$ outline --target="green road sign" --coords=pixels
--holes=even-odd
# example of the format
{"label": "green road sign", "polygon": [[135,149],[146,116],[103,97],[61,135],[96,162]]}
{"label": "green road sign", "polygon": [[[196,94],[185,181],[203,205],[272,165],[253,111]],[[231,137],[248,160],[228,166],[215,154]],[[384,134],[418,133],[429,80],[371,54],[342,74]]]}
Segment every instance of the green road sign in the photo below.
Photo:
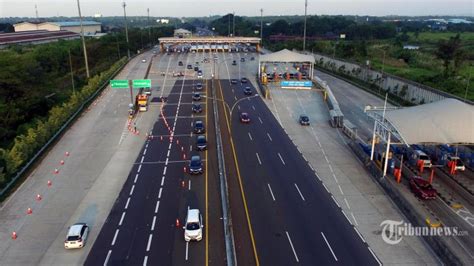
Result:
{"label": "green road sign", "polygon": [[132,80],[132,87],[135,88],[151,88],[151,79],[141,79],[137,80]]}
{"label": "green road sign", "polygon": [[111,88],[116,89],[128,89],[129,87],[129,80],[110,80],[110,82]]}

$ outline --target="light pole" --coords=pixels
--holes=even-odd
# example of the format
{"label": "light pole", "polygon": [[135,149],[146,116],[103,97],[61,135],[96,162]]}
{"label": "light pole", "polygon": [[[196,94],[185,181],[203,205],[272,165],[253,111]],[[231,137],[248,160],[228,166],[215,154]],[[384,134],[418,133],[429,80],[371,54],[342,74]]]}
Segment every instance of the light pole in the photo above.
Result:
{"label": "light pole", "polygon": [[126,14],[126,4],[124,1],[122,4],[124,11],[125,28],[126,39],[127,45],[127,54],[129,60],[130,58],[130,54],[129,43],[128,30]]}
{"label": "light pole", "polygon": [[305,7],[304,22],[304,29],[303,44],[303,51],[305,51],[306,45],[306,24],[307,8],[307,0],[305,0]]}
{"label": "light pole", "polygon": [[263,45],[263,9],[261,8],[260,10],[261,14],[261,18],[260,29],[260,38]]}
{"label": "light pole", "polygon": [[81,13],[79,0],[77,0],[78,9],[80,21],[81,34],[82,44],[83,44],[84,56],[86,70],[86,74],[87,78],[90,78],[90,75],[88,63],[87,51],[85,41],[83,26]]}
{"label": "light pole", "polygon": [[150,10],[151,9],[147,8],[147,14],[148,12],[147,19],[148,33],[149,41],[150,45],[152,45],[151,34],[151,29],[149,21],[149,14]]}
{"label": "light pole", "polygon": [[233,10],[233,16],[232,14],[233,22],[232,23],[233,27],[233,31],[232,36],[235,37],[235,13]]}

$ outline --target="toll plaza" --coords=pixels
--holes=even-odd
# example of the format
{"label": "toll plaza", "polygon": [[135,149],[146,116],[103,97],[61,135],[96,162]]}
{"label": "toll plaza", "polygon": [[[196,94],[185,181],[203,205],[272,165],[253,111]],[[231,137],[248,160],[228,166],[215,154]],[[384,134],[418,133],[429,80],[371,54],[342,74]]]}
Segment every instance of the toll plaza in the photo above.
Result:
{"label": "toll plaza", "polygon": [[159,38],[160,51],[169,53],[174,52],[246,52],[259,52],[261,39],[256,37],[239,37],[237,36],[233,37],[211,36],[200,36],[198,37],[189,37],[185,38],[171,37],[165,37]]}

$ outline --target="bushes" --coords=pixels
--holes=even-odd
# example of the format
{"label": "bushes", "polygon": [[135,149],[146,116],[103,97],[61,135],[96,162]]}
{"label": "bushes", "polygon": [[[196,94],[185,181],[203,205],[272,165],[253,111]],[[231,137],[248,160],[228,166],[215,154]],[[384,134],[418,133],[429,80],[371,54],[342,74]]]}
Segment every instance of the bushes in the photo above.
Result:
{"label": "bushes", "polygon": [[27,163],[29,159],[33,157],[58,131],[74,114],[74,113],[82,108],[82,105],[99,90],[102,84],[106,83],[113,73],[121,67],[126,61],[125,57],[117,62],[108,70],[91,78],[87,84],[79,91],[74,94],[65,102],[62,105],[53,107],[44,121],[39,120],[28,128],[24,134],[15,137],[13,146],[9,149],[0,149],[0,187],[4,187],[11,179],[18,170]]}

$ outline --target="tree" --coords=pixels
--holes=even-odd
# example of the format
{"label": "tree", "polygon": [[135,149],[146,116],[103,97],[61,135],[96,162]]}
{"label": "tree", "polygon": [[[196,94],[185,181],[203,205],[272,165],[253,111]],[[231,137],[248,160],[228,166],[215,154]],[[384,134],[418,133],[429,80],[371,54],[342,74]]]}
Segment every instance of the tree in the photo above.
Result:
{"label": "tree", "polygon": [[442,40],[438,43],[438,47],[435,53],[437,57],[443,61],[444,73],[445,77],[449,76],[450,72],[450,66],[452,61],[456,58],[455,67],[453,68],[457,68],[461,65],[462,59],[462,52],[460,49],[461,42],[460,35],[458,34],[454,37],[450,37],[449,41]]}

